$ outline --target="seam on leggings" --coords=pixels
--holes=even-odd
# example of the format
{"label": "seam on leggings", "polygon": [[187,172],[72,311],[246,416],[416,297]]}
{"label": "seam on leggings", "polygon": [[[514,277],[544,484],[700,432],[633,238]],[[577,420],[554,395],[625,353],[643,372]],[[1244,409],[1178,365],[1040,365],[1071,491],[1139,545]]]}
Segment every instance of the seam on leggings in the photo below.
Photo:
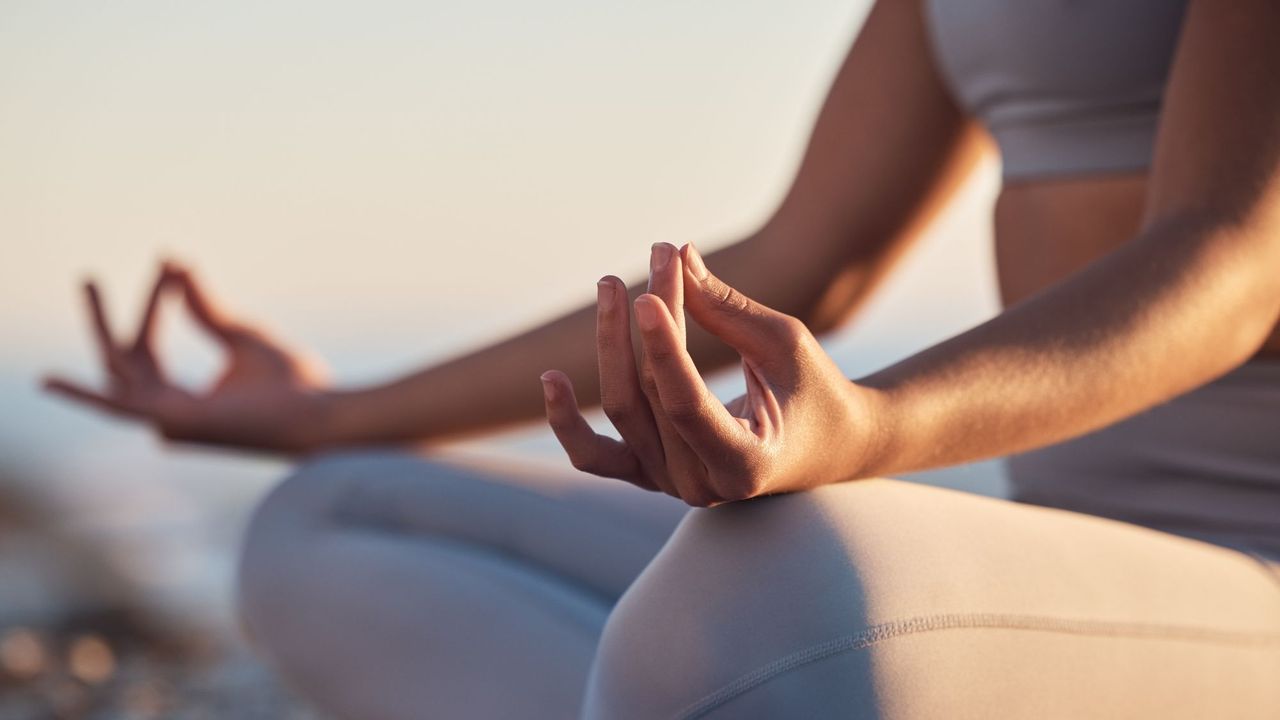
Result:
{"label": "seam on leggings", "polygon": [[684,708],[676,717],[682,720],[697,718],[778,676],[802,666],[837,655],[869,647],[884,640],[899,636],[950,629],[999,629],[1046,632],[1077,635],[1194,642],[1262,649],[1280,648],[1280,633],[1256,633],[1172,625],[1099,621],[1010,614],[970,613],[918,617],[875,625],[855,634],[839,637],[787,655],[744,675]]}

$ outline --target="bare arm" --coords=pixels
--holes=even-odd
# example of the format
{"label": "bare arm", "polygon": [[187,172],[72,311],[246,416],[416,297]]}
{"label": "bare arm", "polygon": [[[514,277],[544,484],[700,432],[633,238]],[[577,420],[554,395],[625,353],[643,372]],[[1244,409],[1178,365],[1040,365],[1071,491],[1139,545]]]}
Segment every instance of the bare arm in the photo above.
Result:
{"label": "bare arm", "polygon": [[[755,235],[708,256],[707,262],[721,277],[772,306],[801,319],[816,332],[829,330],[855,311],[907,246],[920,227],[967,175],[986,145],[982,137],[951,100],[931,60],[919,3],[912,0],[882,0],[873,11],[834,81],[820,114],[793,186],[771,219]],[[560,368],[574,382],[580,402],[593,405],[601,400],[594,348],[596,313],[594,303],[526,333],[385,385],[333,395],[327,424],[311,444],[323,445],[447,438],[537,418],[543,415],[543,397],[537,378],[546,368]],[[707,332],[691,327],[687,347],[698,367],[708,371],[736,359],[736,354]],[[646,289],[639,282],[627,288],[632,300]]]}
{"label": "bare arm", "polygon": [[1280,6],[1269,0],[1244,0],[1232,3],[1193,0],[1170,81],[1151,179],[1144,227],[1136,238],[1072,277],[978,327],[858,382],[876,391],[880,429],[876,450],[862,475],[903,472],[1021,451],[1072,437],[1121,419],[1204,383],[1247,360],[1265,340],[1280,313],[1280,87],[1275,82],[1280,75]]}
{"label": "bare arm", "polygon": [[[362,389],[334,390],[283,344],[218,306],[186,267],[163,269],[135,339],[125,343],[108,325],[96,288],[89,286],[89,306],[111,384],[105,392],[60,379],[48,380],[49,389],[102,409],[149,422],[168,438],[238,447],[301,452],[343,445],[449,439],[541,417],[543,405],[537,377],[549,367],[561,368],[573,381],[584,404],[601,400],[596,365],[594,304],[509,339],[385,384]],[[791,189],[772,217],[755,234],[709,256],[708,261],[718,274],[769,304],[804,320],[817,333],[831,328],[857,309],[930,215],[967,174],[986,143],[952,102],[932,62],[918,0],[879,0],[832,85]],[[227,352],[223,376],[213,386],[194,393],[171,383],[152,349],[150,317],[165,287],[179,289],[193,317]],[[729,362],[735,355],[709,334],[693,328],[687,347],[700,367],[708,370]],[[634,299],[645,287],[635,283],[627,291]]]}

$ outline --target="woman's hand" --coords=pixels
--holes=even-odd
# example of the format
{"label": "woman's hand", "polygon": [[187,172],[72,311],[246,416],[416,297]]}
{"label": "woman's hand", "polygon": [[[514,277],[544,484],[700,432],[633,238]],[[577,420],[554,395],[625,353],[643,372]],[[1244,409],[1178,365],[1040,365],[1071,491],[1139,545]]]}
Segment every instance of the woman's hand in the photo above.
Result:
{"label": "woman's hand", "polygon": [[[106,389],[100,392],[62,378],[47,378],[44,386],[52,392],[105,411],[151,424],[167,439],[276,451],[299,452],[314,448],[325,413],[324,374],[321,367],[246,324],[232,320],[212,302],[188,270],[168,263],[161,267],[133,342],[121,342],[111,331],[98,287],[90,281],[85,287],[87,303],[108,380]],[[191,316],[223,349],[227,361],[218,379],[208,388],[194,392],[172,383],[154,349],[155,318],[163,296],[171,291],[180,293]]]}
{"label": "woman's hand", "polygon": [[[597,345],[603,409],[622,437],[621,442],[594,432],[580,413],[569,379],[558,370],[542,375],[548,420],[575,468],[670,494],[698,507],[806,488],[861,476],[874,445],[878,402],[875,392],[848,381],[800,321],[754,302],[709,273],[691,245],[680,251],[662,242],[652,249],[649,291],[634,302],[643,345],[639,370],[633,352],[625,284],[611,276],[598,284]],[[686,306],[693,320],[741,353],[748,393],[725,406],[710,393],[685,349],[684,312]]]}

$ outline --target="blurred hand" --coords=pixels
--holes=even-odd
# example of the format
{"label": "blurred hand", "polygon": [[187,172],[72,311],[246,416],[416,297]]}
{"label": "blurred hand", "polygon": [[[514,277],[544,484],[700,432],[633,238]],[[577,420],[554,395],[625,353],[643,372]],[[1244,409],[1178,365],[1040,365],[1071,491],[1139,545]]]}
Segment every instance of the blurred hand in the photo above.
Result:
{"label": "blurred hand", "polygon": [[[597,346],[603,409],[622,437],[621,442],[594,432],[580,413],[568,376],[556,370],[543,374],[548,421],[575,468],[670,494],[698,507],[796,490],[859,477],[871,448],[876,421],[874,392],[848,381],[799,320],[756,303],[710,274],[691,245],[680,255],[672,245],[657,244],[652,251],[649,291],[634,302],[642,343],[641,368],[636,369],[625,285],[615,277],[602,278],[598,287]],[[724,406],[710,393],[685,349],[684,307],[697,323],[741,353],[747,394]]]}
{"label": "blurred hand", "polygon": [[[132,343],[121,340],[112,333],[97,285],[89,281],[85,286],[86,301],[107,376],[107,386],[101,392],[62,378],[45,379],[46,390],[116,415],[150,423],[167,439],[258,449],[295,452],[308,449],[314,442],[315,428],[323,416],[325,383],[322,368],[248,324],[232,320],[213,303],[188,270],[166,262],[160,270]],[[212,386],[195,392],[172,383],[154,349],[155,318],[163,297],[170,292],[179,293],[193,320],[219,344],[225,355],[224,368]]]}

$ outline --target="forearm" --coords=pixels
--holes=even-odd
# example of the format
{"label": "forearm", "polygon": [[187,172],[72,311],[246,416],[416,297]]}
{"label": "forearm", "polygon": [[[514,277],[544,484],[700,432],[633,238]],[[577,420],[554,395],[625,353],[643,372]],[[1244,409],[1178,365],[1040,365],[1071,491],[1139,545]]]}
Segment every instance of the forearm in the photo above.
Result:
{"label": "forearm", "polygon": [[1056,442],[1102,427],[1196,387],[1246,360],[1266,338],[1280,308],[1273,268],[1280,266],[1274,239],[1204,218],[1155,224],[1129,244],[1062,283],[1014,307],[988,322],[857,382],[878,397],[880,439],[863,475],[900,473],[1014,453]]}
{"label": "forearm", "polygon": [[[730,284],[768,306],[800,318],[817,333],[832,329],[855,312],[919,231],[969,173],[987,148],[983,137],[955,105],[930,61],[918,2],[879,2],[835,81],[819,115],[795,181],[771,220],[752,237],[707,256],[708,266]],[[583,406],[599,402],[594,339],[596,310],[589,305],[527,333],[383,386],[335,395],[333,421],[318,444],[330,445],[448,438],[492,429],[544,415],[538,375],[553,367],[567,373]],[[734,361],[738,356],[704,331],[690,326],[688,344],[691,356],[703,371]],[[632,300],[645,288],[637,283],[628,288]]]}
{"label": "forearm", "polygon": [[[544,417],[540,373],[556,367],[570,376],[583,406],[598,405],[600,392],[595,349],[596,310],[594,301],[558,318],[510,338],[387,383],[365,388],[333,391],[310,444],[320,448],[337,446],[449,440]],[[771,278],[760,272],[752,257],[757,240],[754,236],[709,255],[709,261],[726,274],[774,295],[786,295],[797,277]],[[733,361],[737,356],[709,334],[690,328],[689,349],[699,366],[711,370]],[[628,287],[632,300],[646,289],[642,282]]]}

